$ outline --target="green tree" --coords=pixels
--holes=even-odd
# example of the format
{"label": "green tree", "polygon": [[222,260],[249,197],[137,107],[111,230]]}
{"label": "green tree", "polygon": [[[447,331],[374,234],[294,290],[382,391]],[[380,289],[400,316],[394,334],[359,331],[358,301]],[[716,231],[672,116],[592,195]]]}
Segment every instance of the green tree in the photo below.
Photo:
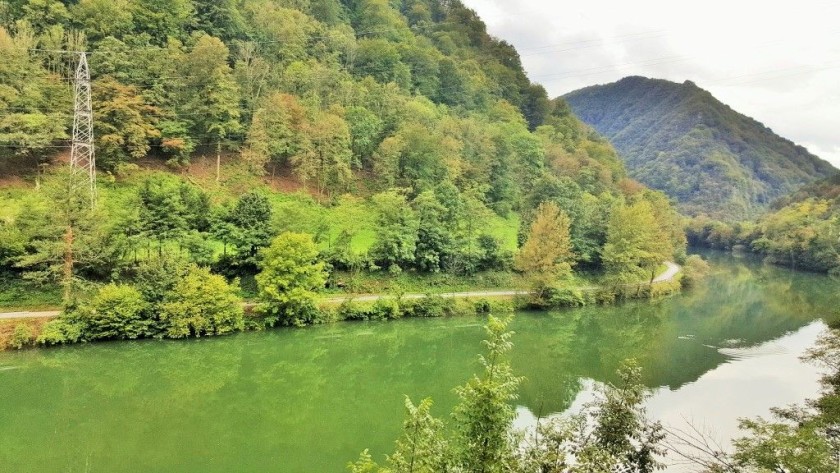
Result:
{"label": "green tree", "polygon": [[628,206],[622,205],[615,208],[610,218],[607,230],[607,239],[602,254],[602,260],[610,276],[617,282],[632,282],[651,274],[651,281],[656,269],[662,262],[671,257],[667,252],[669,247],[667,239],[662,233],[655,219],[652,207],[647,201],[642,200]]}
{"label": "green tree", "polygon": [[431,416],[430,411],[432,403],[431,399],[425,399],[415,406],[407,396],[405,401],[406,413],[406,418],[403,425],[403,433],[397,441],[394,453],[386,458],[391,473],[435,473],[446,471],[447,453],[447,445],[443,437],[443,422]]}
{"label": "green tree", "polygon": [[216,179],[220,180],[220,160],[222,144],[241,130],[239,101],[240,91],[228,63],[229,51],[226,45],[216,37],[205,35],[200,37],[191,51],[187,54],[181,67],[182,73],[186,76],[185,89],[184,113],[189,115],[193,123],[194,135],[216,145]]}
{"label": "green tree", "polygon": [[140,210],[139,215],[142,229],[145,234],[157,240],[159,256],[163,254],[163,245],[165,241],[176,238],[186,231],[188,226],[185,216],[186,209],[180,194],[175,186],[170,181],[162,179],[146,179],[138,192]]}
{"label": "green tree", "polygon": [[110,284],[101,288],[89,303],[84,308],[79,310],[78,318],[84,322],[86,338],[93,340],[102,339],[134,339],[146,337],[151,335],[150,307],[139,290],[134,287],[127,285]]}
{"label": "green tree", "polygon": [[408,267],[414,262],[417,240],[418,221],[415,213],[408,204],[404,193],[397,190],[391,190],[373,196],[373,202],[377,212],[376,225],[378,230],[376,240],[371,248],[370,253],[374,260],[379,266],[395,271]]}
{"label": "green tree", "polygon": [[279,321],[285,325],[298,325],[315,321],[315,309],[314,300],[316,292],[323,287],[326,281],[326,275],[323,262],[318,261],[318,251],[310,235],[305,234],[285,232],[273,240],[270,246],[262,251],[261,271],[256,277],[260,299],[265,305],[267,314],[275,321]]}
{"label": "green tree", "polygon": [[418,232],[415,247],[415,265],[420,271],[438,272],[446,267],[447,259],[452,253],[453,237],[443,221],[445,209],[432,191],[425,191],[417,196],[413,202],[418,220]]}
{"label": "green tree", "polygon": [[383,125],[382,120],[371,111],[363,107],[349,107],[346,113],[346,120],[349,127],[350,137],[351,141],[350,146],[354,156],[354,164],[358,166],[370,164],[372,156],[380,142]]}
{"label": "green tree", "polygon": [[220,335],[244,329],[244,314],[241,299],[236,288],[226,282],[222,276],[211,274],[209,269],[191,265],[184,276],[177,281],[172,289],[164,297],[160,307],[159,317],[167,337],[172,338],[200,337],[206,335]]}
{"label": "green tree", "polygon": [[291,161],[297,174],[305,184],[309,181],[315,181],[319,193],[329,192],[330,194],[346,190],[352,175],[352,153],[350,149],[350,133],[346,122],[337,109],[320,114],[310,125],[308,131],[311,147],[292,157]]}
{"label": "green tree", "polygon": [[465,471],[480,473],[507,472],[516,462],[515,457],[516,443],[511,432],[511,426],[516,414],[510,404],[517,398],[517,389],[521,380],[513,375],[510,365],[506,357],[512,346],[511,338],[513,333],[507,330],[511,318],[500,319],[490,315],[486,328],[487,338],[484,342],[487,349],[487,355],[478,357],[485,370],[481,376],[475,376],[464,385],[456,389],[460,400],[453,413],[456,431],[453,443],[454,457],[459,466]]}
{"label": "green tree", "polygon": [[252,191],[241,195],[235,205],[230,211],[225,219],[232,227],[230,234],[230,241],[237,250],[237,261],[242,265],[255,268],[259,262],[259,250],[269,245],[272,235],[271,224],[272,212],[271,205],[266,195],[260,192]]}

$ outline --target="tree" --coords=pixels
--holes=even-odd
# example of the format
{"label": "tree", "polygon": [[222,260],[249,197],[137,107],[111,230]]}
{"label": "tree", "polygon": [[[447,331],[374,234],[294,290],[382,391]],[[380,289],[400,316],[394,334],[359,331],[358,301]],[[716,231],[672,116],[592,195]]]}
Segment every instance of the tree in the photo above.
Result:
{"label": "tree", "polygon": [[149,305],[144,299],[142,294],[136,288],[126,285],[109,284],[101,288],[86,307],[81,309],[78,316],[85,324],[85,336],[92,340],[103,339],[135,339],[145,337],[150,335]]}
{"label": "tree", "polygon": [[530,277],[540,293],[560,279],[570,275],[574,257],[572,250],[569,219],[563,211],[553,202],[544,202],[538,207],[536,216],[531,226],[529,236],[516,258],[515,263],[516,268]]}
{"label": "tree", "polygon": [[268,199],[262,192],[252,191],[242,195],[228,214],[225,220],[233,226],[230,236],[230,241],[237,250],[237,260],[239,264],[249,267],[257,267],[260,249],[269,245],[272,235],[271,225],[272,209]]}
{"label": "tree", "polygon": [[323,262],[318,261],[318,251],[310,235],[297,233],[285,232],[273,240],[270,246],[262,251],[261,271],[256,277],[260,300],[265,303],[266,311],[273,321],[279,321],[286,325],[297,325],[314,322],[315,317],[314,299],[316,291],[322,288],[327,280]]}
{"label": "tree", "polygon": [[311,145],[308,135],[309,123],[305,109],[293,95],[275,93],[264,99],[259,109],[255,112],[247,140],[247,148],[258,165],[267,162],[283,165],[287,164],[293,156],[299,155],[311,149]]}
{"label": "tree", "polygon": [[418,221],[415,213],[408,204],[404,193],[397,190],[391,190],[374,196],[373,201],[377,212],[376,223],[378,230],[377,237],[370,251],[371,256],[378,265],[393,271],[398,271],[410,266],[414,262],[417,240]]}
{"label": "tree", "polygon": [[346,120],[349,127],[350,137],[351,141],[350,146],[354,156],[354,165],[358,167],[362,165],[369,165],[373,154],[380,142],[383,125],[382,120],[371,111],[363,107],[351,107],[347,109]]}
{"label": "tree", "polygon": [[219,39],[208,35],[200,37],[191,51],[186,56],[181,69],[186,78],[186,99],[183,107],[185,112],[192,117],[194,133],[216,146],[216,180],[220,181],[220,159],[222,143],[241,130],[239,105],[240,93],[238,86],[233,77],[231,68],[228,64],[229,50]]}
{"label": "tree", "polygon": [[6,148],[18,155],[27,155],[43,160],[54,150],[50,148],[55,141],[68,138],[67,130],[71,122],[64,111],[72,107],[71,95],[58,76],[47,71],[31,50],[38,47],[38,41],[31,27],[25,22],[19,22],[16,26],[16,34],[12,35],[0,25],[0,55],[3,59],[0,63],[0,117],[0,148]]}
{"label": "tree", "polygon": [[394,473],[437,473],[445,470],[447,445],[443,437],[443,422],[431,416],[430,411],[432,404],[432,399],[425,399],[415,406],[407,396],[405,400],[406,418],[403,425],[403,433],[397,441],[394,453],[387,458],[390,471]]}
{"label": "tree", "polygon": [[480,473],[507,472],[515,462],[516,443],[511,433],[511,426],[516,415],[510,403],[517,398],[517,389],[521,380],[513,375],[509,362],[505,358],[512,347],[511,338],[513,333],[507,330],[511,318],[500,319],[490,315],[486,328],[487,338],[484,343],[487,348],[487,355],[478,357],[485,370],[482,376],[475,376],[464,385],[456,389],[460,401],[453,414],[456,430],[453,446],[455,450],[454,457],[461,468],[465,471]]}
{"label": "tree", "polygon": [[297,174],[305,182],[315,180],[319,193],[341,191],[345,190],[352,176],[352,153],[350,149],[350,134],[346,121],[339,114],[339,110],[334,110],[320,114],[309,126],[308,133],[311,147],[292,157],[291,161]]}
{"label": "tree", "polygon": [[657,458],[665,453],[662,444],[665,437],[662,424],[648,420],[643,404],[651,393],[641,382],[641,372],[634,360],[626,360],[617,371],[620,381],[618,385],[609,384],[599,389],[598,396],[595,401],[587,405],[582,413],[566,417],[539,422],[533,437],[528,439],[521,455],[523,471],[538,471],[546,473],[609,473],[615,471],[629,471],[641,473],[651,473],[662,468]]}
{"label": "tree", "polygon": [[172,338],[200,337],[206,335],[220,335],[244,329],[244,314],[241,300],[235,287],[227,283],[222,276],[211,274],[209,269],[190,265],[185,274],[164,297],[160,307],[159,317],[167,337]]}
{"label": "tree", "polygon": [[143,98],[134,87],[121,84],[110,76],[97,81],[92,88],[94,92],[93,100],[96,104],[95,125],[94,131],[97,141],[97,165],[112,170],[116,165],[129,159],[137,159],[145,156],[150,148],[150,140],[161,136],[160,132],[155,126],[155,121],[159,112],[157,108],[146,104]]}
{"label": "tree", "polygon": [[140,211],[140,221],[144,233],[158,240],[158,254],[163,255],[163,243],[167,240],[180,236],[187,228],[187,222],[185,217],[186,209],[180,194],[169,181],[161,179],[146,179],[138,192]]}
{"label": "tree", "polygon": [[27,277],[42,283],[59,282],[64,290],[64,304],[69,307],[74,305],[78,290],[90,278],[105,279],[123,266],[122,250],[112,231],[103,224],[104,218],[100,210],[92,206],[88,188],[79,184],[76,177],[67,168],[62,168],[54,175],[45,180],[43,199],[38,206],[29,207],[18,217],[16,224],[23,229],[28,242],[26,252],[17,259],[15,265],[25,270]]}
{"label": "tree", "polygon": [[656,221],[651,205],[647,201],[641,200],[631,205],[622,205],[615,208],[610,218],[607,231],[607,239],[602,254],[602,259],[609,275],[617,282],[632,282],[650,274],[652,279],[656,268],[671,255],[667,254],[668,249],[667,238],[662,234]]}
{"label": "tree", "polygon": [[418,231],[415,249],[415,264],[418,270],[432,272],[438,272],[444,268],[448,256],[452,255],[453,245],[453,236],[448,230],[443,220],[445,209],[432,191],[425,191],[417,196],[413,202],[418,219]]}

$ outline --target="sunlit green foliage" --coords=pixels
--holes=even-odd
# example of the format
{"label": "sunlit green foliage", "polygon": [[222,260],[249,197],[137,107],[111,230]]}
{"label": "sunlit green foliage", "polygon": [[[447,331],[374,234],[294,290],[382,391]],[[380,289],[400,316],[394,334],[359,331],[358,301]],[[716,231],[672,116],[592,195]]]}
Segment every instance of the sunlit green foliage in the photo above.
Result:
{"label": "sunlit green foliage", "polygon": [[288,325],[304,324],[314,322],[317,314],[314,304],[315,291],[323,287],[326,281],[326,275],[324,271],[324,263],[317,260],[318,251],[310,235],[286,232],[274,239],[270,245],[262,251],[261,271],[256,277],[260,298],[266,305],[265,311],[275,321]]}
{"label": "sunlit green foliage", "polygon": [[244,329],[242,301],[238,294],[238,288],[227,283],[222,276],[211,274],[208,269],[192,266],[164,297],[160,307],[159,317],[168,338],[198,337],[206,335],[220,335]]}

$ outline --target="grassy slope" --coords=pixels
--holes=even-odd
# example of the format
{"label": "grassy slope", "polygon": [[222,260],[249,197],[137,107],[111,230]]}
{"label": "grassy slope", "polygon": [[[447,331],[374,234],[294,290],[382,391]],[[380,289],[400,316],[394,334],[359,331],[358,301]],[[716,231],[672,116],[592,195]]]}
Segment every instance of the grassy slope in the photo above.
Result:
{"label": "grassy slope", "polygon": [[[227,177],[217,186],[209,161],[197,158],[193,165],[179,173],[170,171],[155,161],[145,162],[143,167],[119,178],[101,175],[98,188],[101,204],[109,215],[116,215],[132,206],[138,189],[147,177],[182,179],[199,186],[209,193],[214,203],[229,202],[245,189],[263,187],[268,192],[274,212],[275,225],[282,229],[319,235],[320,248],[327,248],[344,229],[354,233],[352,244],[355,251],[365,252],[374,244],[376,234],[373,208],[367,199],[348,195],[339,198],[330,205],[322,204],[292,179],[255,178],[231,165],[224,166],[222,174]],[[419,275],[410,271],[395,278],[383,272],[359,275],[358,292],[377,292],[395,290],[404,290],[412,292],[441,292],[465,290],[519,287],[522,283],[514,276],[495,273],[465,279],[449,275]],[[17,278],[0,277],[0,311],[26,310],[55,308],[61,304],[61,292],[58,287],[40,287]],[[5,182],[0,188],[0,220],[13,220],[25,210],[27,202],[37,202],[37,191],[33,177]],[[517,248],[518,215],[511,214],[507,219],[494,214],[486,224],[485,230],[500,239],[505,249],[513,251]],[[243,282],[244,296],[254,296],[253,282],[246,278]],[[224,252],[222,242],[215,242],[217,254]],[[136,257],[143,259],[147,253],[141,249]],[[150,242],[150,249],[154,250],[154,242]],[[343,274],[337,277],[347,279]]]}

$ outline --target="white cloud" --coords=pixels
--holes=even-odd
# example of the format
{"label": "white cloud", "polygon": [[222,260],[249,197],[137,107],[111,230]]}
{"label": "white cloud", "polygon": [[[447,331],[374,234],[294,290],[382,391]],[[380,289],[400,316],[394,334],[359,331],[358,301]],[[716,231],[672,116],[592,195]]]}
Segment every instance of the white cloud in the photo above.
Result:
{"label": "white cloud", "polygon": [[636,2],[620,2],[613,0],[593,0],[578,5],[544,0],[463,0],[467,6],[476,10],[488,26],[490,33],[511,43],[520,51],[523,64],[531,79],[544,85],[553,97],[588,85],[612,82],[628,75],[640,75],[677,81],[692,80],[738,111],[757,119],[781,135],[807,147],[812,152],[840,167],[840,27],[835,21],[840,15],[840,3],[822,0],[803,0],[794,4],[777,2],[714,0],[692,5],[664,0],[640,0]]}

